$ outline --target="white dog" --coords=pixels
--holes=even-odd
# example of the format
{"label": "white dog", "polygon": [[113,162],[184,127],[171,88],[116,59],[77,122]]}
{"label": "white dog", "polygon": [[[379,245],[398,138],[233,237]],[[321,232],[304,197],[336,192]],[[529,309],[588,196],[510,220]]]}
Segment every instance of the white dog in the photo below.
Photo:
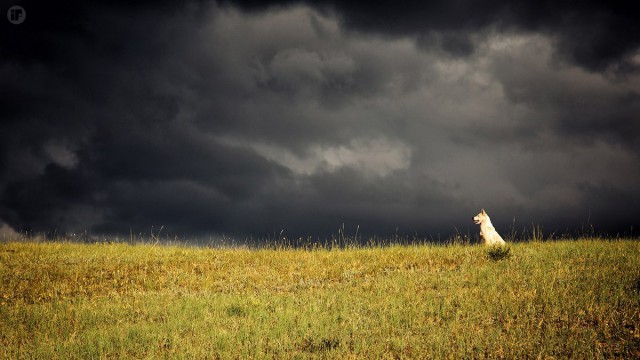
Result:
{"label": "white dog", "polygon": [[490,218],[483,208],[480,213],[473,218],[474,223],[480,226],[480,234],[484,241],[487,246],[500,245],[505,245],[505,242],[502,238],[497,232],[492,224]]}

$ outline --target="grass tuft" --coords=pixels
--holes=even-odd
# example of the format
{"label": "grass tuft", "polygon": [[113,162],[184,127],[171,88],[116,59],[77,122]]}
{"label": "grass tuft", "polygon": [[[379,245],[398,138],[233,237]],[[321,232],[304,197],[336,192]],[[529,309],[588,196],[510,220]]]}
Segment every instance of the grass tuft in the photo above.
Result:
{"label": "grass tuft", "polygon": [[492,261],[497,261],[509,259],[511,256],[511,248],[508,246],[502,246],[498,245],[496,246],[491,246],[487,251],[487,258]]}

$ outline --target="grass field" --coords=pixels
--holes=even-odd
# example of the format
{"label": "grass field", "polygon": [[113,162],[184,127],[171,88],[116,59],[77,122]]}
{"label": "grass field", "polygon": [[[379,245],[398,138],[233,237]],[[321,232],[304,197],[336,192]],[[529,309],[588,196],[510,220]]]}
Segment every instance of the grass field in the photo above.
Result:
{"label": "grass field", "polygon": [[49,359],[90,358],[397,358],[640,358],[640,241],[581,239],[572,241],[513,243],[505,254],[476,245],[367,247],[340,249],[215,249],[168,246],[113,244],[84,244],[19,241],[0,242],[0,357]]}

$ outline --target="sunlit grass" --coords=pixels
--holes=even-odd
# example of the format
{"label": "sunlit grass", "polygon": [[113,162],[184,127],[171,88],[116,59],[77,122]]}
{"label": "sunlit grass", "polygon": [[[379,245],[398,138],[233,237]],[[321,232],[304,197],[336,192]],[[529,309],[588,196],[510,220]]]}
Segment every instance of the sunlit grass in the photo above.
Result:
{"label": "sunlit grass", "polygon": [[94,358],[117,357],[140,358],[174,357],[183,358],[533,358],[636,358],[640,356],[640,245],[639,241],[583,239],[574,241],[515,243],[500,254],[478,245],[359,247],[343,249],[249,249],[243,248],[212,249],[149,245],[0,242],[0,358]]}

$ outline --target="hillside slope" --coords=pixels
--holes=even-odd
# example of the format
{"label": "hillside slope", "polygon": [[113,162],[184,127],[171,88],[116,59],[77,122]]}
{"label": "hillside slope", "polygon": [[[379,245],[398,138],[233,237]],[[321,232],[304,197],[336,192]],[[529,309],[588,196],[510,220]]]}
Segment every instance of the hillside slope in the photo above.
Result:
{"label": "hillside slope", "polygon": [[493,256],[482,246],[399,246],[337,250],[275,250],[211,249],[144,245],[0,242],[0,357],[71,358],[127,357],[136,358],[178,357],[183,358],[525,358],[573,357],[580,358],[640,358],[640,241],[583,239],[574,241],[520,243],[511,245],[507,257]]}

